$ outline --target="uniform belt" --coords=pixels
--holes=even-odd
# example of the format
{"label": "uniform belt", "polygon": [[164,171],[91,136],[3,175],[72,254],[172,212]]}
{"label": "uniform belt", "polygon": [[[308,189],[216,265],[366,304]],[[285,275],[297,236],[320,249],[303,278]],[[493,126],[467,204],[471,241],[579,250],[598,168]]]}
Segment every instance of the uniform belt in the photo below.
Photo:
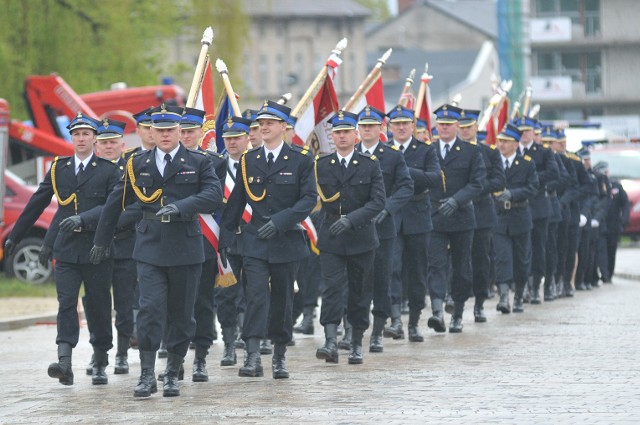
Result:
{"label": "uniform belt", "polygon": [[513,209],[524,208],[528,207],[529,203],[528,200],[524,200],[526,201],[517,202],[505,201],[504,202],[496,201],[495,202],[496,207],[501,210],[505,211]]}
{"label": "uniform belt", "polygon": [[153,220],[160,221],[164,223],[177,222],[188,222],[197,220],[197,215],[181,216],[164,215],[160,216],[156,216],[155,212],[151,211],[146,211],[146,209],[143,213],[143,219]]}
{"label": "uniform belt", "polygon": [[426,199],[428,196],[428,191],[426,191],[421,193],[413,195],[410,199],[410,201],[418,201]]}
{"label": "uniform belt", "polygon": [[125,230],[121,231],[114,234],[114,240],[121,240],[126,239],[134,235],[135,235],[135,228]]}
{"label": "uniform belt", "polygon": [[91,229],[87,229],[83,227],[78,227],[72,230],[74,231],[72,232],[77,233],[86,233],[95,232],[95,230]]}
{"label": "uniform belt", "polygon": [[263,226],[267,223],[269,219],[265,220],[259,217],[258,217],[254,214],[252,214],[250,222],[253,226],[259,229],[259,228]]}
{"label": "uniform belt", "polygon": [[327,213],[325,216],[325,221],[330,222],[334,222],[345,216],[346,215],[333,214]]}

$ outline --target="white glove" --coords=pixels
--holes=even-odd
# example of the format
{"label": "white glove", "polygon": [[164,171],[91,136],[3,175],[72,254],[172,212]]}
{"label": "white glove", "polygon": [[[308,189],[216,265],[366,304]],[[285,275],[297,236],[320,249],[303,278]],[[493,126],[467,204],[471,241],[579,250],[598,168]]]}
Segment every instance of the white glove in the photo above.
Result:
{"label": "white glove", "polygon": [[580,216],[579,227],[584,227],[586,225],[587,221],[587,217],[581,214]]}
{"label": "white glove", "polygon": [[591,227],[594,228],[598,228],[599,226],[599,221],[595,219],[592,219],[591,222]]}

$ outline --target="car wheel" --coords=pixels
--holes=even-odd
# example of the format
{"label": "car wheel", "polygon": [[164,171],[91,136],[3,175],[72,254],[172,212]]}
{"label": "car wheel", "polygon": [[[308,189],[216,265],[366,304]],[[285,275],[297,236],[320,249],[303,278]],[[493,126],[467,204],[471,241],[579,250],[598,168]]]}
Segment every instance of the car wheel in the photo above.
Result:
{"label": "car wheel", "polygon": [[6,271],[8,275],[13,276],[24,282],[34,284],[41,284],[45,283],[51,279],[53,271],[51,263],[44,267],[39,263],[38,258],[43,240],[39,238],[32,237],[25,239],[17,244],[15,251],[7,260],[7,264]]}

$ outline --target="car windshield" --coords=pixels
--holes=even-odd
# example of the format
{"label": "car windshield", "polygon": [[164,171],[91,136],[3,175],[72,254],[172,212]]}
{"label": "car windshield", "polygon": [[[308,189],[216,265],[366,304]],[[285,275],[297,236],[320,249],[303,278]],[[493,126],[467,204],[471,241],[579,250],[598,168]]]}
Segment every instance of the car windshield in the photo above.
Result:
{"label": "car windshield", "polygon": [[609,166],[609,176],[613,178],[622,179],[640,179],[640,149],[625,149],[623,150],[610,151],[606,150],[595,150],[591,152],[591,163],[594,165],[601,161],[607,162]]}

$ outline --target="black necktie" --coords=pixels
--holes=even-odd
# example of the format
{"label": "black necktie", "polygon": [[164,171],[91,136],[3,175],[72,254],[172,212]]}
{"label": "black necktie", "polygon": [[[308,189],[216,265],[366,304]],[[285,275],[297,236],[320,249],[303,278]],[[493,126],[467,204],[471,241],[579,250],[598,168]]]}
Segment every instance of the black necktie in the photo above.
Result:
{"label": "black necktie", "polygon": [[165,163],[166,161],[164,170],[163,177],[166,177],[168,173],[168,169],[171,163],[171,155],[167,153],[164,157]]}
{"label": "black necktie", "polygon": [[81,162],[78,167],[78,171],[76,174],[76,179],[78,183],[84,171],[84,166],[82,162]]}
{"label": "black necktie", "polygon": [[269,152],[268,156],[267,157],[267,162],[269,169],[273,164],[274,160],[274,156],[272,152]]}
{"label": "black necktie", "polygon": [[529,150],[530,149],[525,147],[523,150],[523,156],[526,155],[528,155],[529,151]]}
{"label": "black necktie", "polygon": [[342,158],[340,162],[342,167],[344,168],[342,169],[346,169],[347,167],[346,159],[344,158]]}
{"label": "black necktie", "polygon": [[445,147],[445,157],[444,155],[445,159],[448,154],[450,150],[450,148],[449,144],[445,144],[444,149]]}
{"label": "black necktie", "polygon": [[402,153],[403,152],[405,148],[404,149],[404,145],[399,145],[399,149]]}
{"label": "black necktie", "polygon": [[505,163],[504,164],[505,170],[509,169],[509,163],[508,159],[505,159]]}

